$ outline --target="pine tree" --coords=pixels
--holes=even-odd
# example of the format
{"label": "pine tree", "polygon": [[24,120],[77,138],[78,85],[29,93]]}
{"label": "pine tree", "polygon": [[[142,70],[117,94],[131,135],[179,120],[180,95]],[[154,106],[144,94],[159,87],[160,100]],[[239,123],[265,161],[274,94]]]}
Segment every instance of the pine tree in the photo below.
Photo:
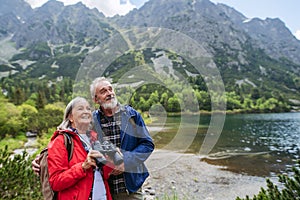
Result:
{"label": "pine tree", "polygon": [[40,90],[39,92],[38,90],[38,96],[36,104],[38,109],[43,109],[45,106],[47,102],[47,100],[45,96],[45,93],[44,92]]}
{"label": "pine tree", "polygon": [[14,94],[14,99],[13,101],[15,105],[21,105],[25,100],[25,92],[19,87],[17,87]]}

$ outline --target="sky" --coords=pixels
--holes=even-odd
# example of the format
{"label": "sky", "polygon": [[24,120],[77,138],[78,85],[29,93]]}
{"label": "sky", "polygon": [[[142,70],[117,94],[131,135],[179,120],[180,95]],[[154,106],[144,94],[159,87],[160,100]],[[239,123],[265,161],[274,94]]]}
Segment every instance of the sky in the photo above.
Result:
{"label": "sky", "polygon": [[[300,5],[300,0],[211,0],[211,2],[216,3],[222,3],[234,8],[234,9],[238,11],[248,18],[252,18],[257,17],[261,19],[270,18],[277,18],[281,19],[298,40],[300,40],[300,11],[299,13]],[[147,0],[58,0],[64,2],[65,5],[75,4],[81,1],[89,8],[96,8],[100,11],[106,16],[111,17],[116,14],[123,15],[127,14],[132,9],[141,7]],[[24,0],[30,3],[33,8],[38,7],[49,0]]]}

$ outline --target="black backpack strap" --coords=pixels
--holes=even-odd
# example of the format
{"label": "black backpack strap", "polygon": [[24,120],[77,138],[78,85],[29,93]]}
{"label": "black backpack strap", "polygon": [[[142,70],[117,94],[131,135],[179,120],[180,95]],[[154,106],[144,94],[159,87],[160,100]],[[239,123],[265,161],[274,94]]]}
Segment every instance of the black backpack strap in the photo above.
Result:
{"label": "black backpack strap", "polygon": [[99,116],[99,120],[97,114],[99,111],[97,110],[93,112],[93,122],[95,131],[99,134],[97,134],[98,136],[98,140],[102,142],[103,140],[103,133],[100,123],[100,114]]}
{"label": "black backpack strap", "polygon": [[68,133],[64,132],[63,131],[64,141],[65,145],[68,152],[68,161],[70,161],[72,157],[73,153],[74,147],[72,136],[71,137]]}

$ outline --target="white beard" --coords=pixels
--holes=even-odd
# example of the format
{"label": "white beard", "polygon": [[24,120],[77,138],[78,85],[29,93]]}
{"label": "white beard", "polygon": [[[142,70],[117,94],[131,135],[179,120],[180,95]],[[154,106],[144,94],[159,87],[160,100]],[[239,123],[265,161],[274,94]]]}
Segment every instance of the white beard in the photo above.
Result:
{"label": "white beard", "polygon": [[101,106],[105,109],[112,109],[116,107],[118,102],[115,96],[112,100],[111,98],[111,102],[107,103],[101,103]]}

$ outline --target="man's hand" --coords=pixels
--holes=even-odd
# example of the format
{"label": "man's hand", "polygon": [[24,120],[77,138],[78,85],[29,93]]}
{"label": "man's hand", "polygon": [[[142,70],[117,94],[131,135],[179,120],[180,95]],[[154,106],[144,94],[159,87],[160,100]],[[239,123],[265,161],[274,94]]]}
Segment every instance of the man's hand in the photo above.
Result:
{"label": "man's hand", "polygon": [[32,169],[35,174],[39,176],[40,170],[40,164],[39,166],[38,162],[40,155],[35,156],[37,157],[32,161]]}
{"label": "man's hand", "polygon": [[125,171],[124,162],[123,163],[117,166],[114,166],[116,167],[112,170],[111,174],[113,175],[117,175],[121,174]]}

